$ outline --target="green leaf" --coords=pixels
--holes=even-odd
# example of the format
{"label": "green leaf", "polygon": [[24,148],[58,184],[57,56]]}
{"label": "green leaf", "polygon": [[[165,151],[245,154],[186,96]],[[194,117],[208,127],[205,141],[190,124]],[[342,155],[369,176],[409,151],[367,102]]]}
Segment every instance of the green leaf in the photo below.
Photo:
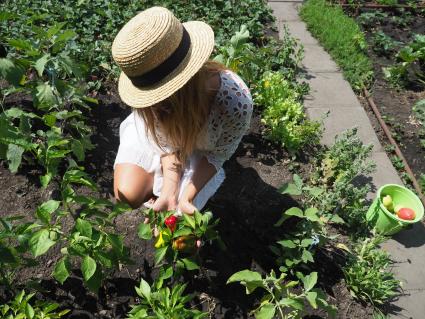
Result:
{"label": "green leaf", "polygon": [[73,140],[71,146],[72,151],[73,153],[76,157],[78,161],[84,161],[85,157],[85,153],[83,144],[78,140]]}
{"label": "green leaf", "polygon": [[304,306],[303,302],[297,299],[289,298],[284,298],[279,301],[279,305],[286,307],[291,307],[298,310],[303,310]]}
{"label": "green leaf", "polygon": [[86,284],[90,290],[96,293],[97,293],[102,283],[103,275],[102,276],[102,271],[100,267],[97,267],[95,272],[91,277],[89,280],[86,280]]}
{"label": "green leaf", "polygon": [[244,270],[234,274],[228,279],[227,284],[234,282],[239,282],[243,285],[246,286],[246,293],[248,294],[252,293],[255,289],[259,287],[263,287],[263,283],[261,275],[257,272],[255,272],[248,270]]}
{"label": "green leaf", "polygon": [[59,208],[60,202],[55,200],[50,200],[46,202],[45,202],[38,207],[37,206],[36,214],[39,219],[45,224],[49,224],[51,220],[51,214],[57,210]]}
{"label": "green leaf", "polygon": [[234,274],[227,280],[227,284],[235,282],[240,282],[242,281],[247,282],[262,281],[262,279],[261,275],[257,272],[256,272],[249,270],[243,270]]}
{"label": "green leaf", "polygon": [[294,216],[302,218],[304,217],[304,213],[303,212],[300,208],[296,207],[293,207],[289,209],[283,213],[288,216]]}
{"label": "green leaf", "polygon": [[47,186],[50,182],[52,178],[53,177],[51,173],[48,173],[42,176],[40,176],[40,182],[43,188],[46,188]]}
{"label": "green leaf", "polygon": [[19,86],[23,76],[24,76],[24,71],[19,67],[15,66],[13,62],[11,60],[4,58],[0,58],[0,77],[7,80],[9,83],[15,86]]}
{"label": "green leaf", "polygon": [[150,224],[140,223],[138,227],[138,234],[139,238],[146,240],[148,240],[152,239],[152,230]]}
{"label": "green leaf", "polygon": [[315,222],[315,221],[319,221],[320,219],[317,215],[318,210],[316,208],[312,207],[311,207],[305,210],[305,217],[309,220]]}
{"label": "green leaf", "polygon": [[178,230],[173,233],[173,238],[179,238],[177,237],[193,234],[193,230],[188,227],[184,227]]}
{"label": "green leaf", "polygon": [[186,269],[190,271],[193,270],[199,269],[199,266],[193,259],[189,258],[183,258],[182,261],[184,264]]}
{"label": "green leaf", "polygon": [[282,241],[278,241],[277,243],[284,247],[289,248],[295,248],[297,247],[292,240],[280,240]]}
{"label": "green leaf", "polygon": [[122,236],[120,235],[112,234],[108,234],[107,236],[108,240],[111,244],[113,248],[121,253],[122,253],[124,248]]}
{"label": "green leaf", "polygon": [[310,291],[306,293],[306,298],[310,304],[314,309],[317,309],[317,301],[316,303],[317,297],[317,292],[311,291]]}
{"label": "green leaf", "polygon": [[303,278],[302,281],[303,282],[305,291],[307,292],[309,291],[316,285],[318,277],[317,272],[313,272]]}
{"label": "green leaf", "polygon": [[293,183],[286,183],[282,185],[278,190],[281,194],[287,194],[295,196],[301,195],[302,194],[302,190],[299,188]]}
{"label": "green leaf", "polygon": [[43,84],[40,84],[34,89],[33,94],[34,103],[38,109],[49,108],[50,108],[56,104],[56,99],[52,90],[51,86],[45,83],[41,83]]}
{"label": "green leaf", "polygon": [[304,263],[310,262],[314,262],[313,256],[310,252],[310,251],[304,249],[302,254],[301,258]]}
{"label": "green leaf", "polygon": [[83,260],[81,266],[81,270],[83,274],[84,280],[87,281],[95,274],[97,267],[95,260],[88,255],[86,255]]}
{"label": "green leaf", "polygon": [[50,55],[49,54],[45,54],[45,55],[36,61],[34,65],[35,69],[36,69],[39,76],[42,77],[46,63],[47,63],[50,57]]}
{"label": "green leaf", "polygon": [[69,276],[71,271],[71,267],[68,256],[64,256],[60,261],[56,263],[53,273],[54,278],[59,282],[63,284]]}
{"label": "green leaf", "polygon": [[47,252],[51,246],[52,247],[55,243],[55,241],[52,241],[49,236],[49,231],[46,229],[41,229],[33,234],[29,240],[29,244],[31,252],[34,256],[35,257],[37,257]]}
{"label": "green leaf", "polygon": [[17,145],[11,144],[9,144],[7,150],[6,157],[9,162],[9,169],[12,173],[16,173],[20,165],[22,160],[22,156],[25,150],[23,147]]}
{"label": "green leaf", "polygon": [[163,247],[156,249],[155,254],[154,261],[155,259],[155,265],[158,265],[164,258],[168,250],[168,247],[166,246],[164,247]]}
{"label": "green leaf", "polygon": [[265,303],[267,304],[262,305],[259,309],[255,314],[255,318],[258,319],[271,319],[274,317],[276,309],[275,305],[269,303]]}
{"label": "green leaf", "polygon": [[79,217],[76,221],[75,227],[76,229],[80,234],[81,235],[90,238],[92,238],[92,227],[91,223],[87,221],[80,218]]}
{"label": "green leaf", "polygon": [[27,302],[25,306],[25,314],[27,319],[32,319],[34,316],[35,315],[33,307],[31,306],[29,302]]}
{"label": "green leaf", "polygon": [[151,296],[151,288],[149,284],[142,278],[141,279],[139,287],[136,287],[136,291],[140,297],[144,297],[149,303]]}
{"label": "green leaf", "polygon": [[184,219],[187,224],[192,228],[195,229],[196,227],[195,221],[194,217],[191,216],[187,214],[183,214]]}

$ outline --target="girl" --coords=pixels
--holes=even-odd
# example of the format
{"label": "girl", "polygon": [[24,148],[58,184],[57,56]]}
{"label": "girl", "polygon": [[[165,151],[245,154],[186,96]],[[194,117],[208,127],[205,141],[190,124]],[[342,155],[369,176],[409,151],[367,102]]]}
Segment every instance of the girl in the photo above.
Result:
{"label": "girl", "polygon": [[140,13],[129,21],[120,31],[113,42],[112,51],[114,59],[122,70],[119,80],[118,89],[121,99],[134,110],[120,125],[120,144],[114,167],[114,193],[118,200],[128,202],[134,209],[144,203],[156,211],[173,210],[189,214],[202,209],[224,180],[223,164],[235,151],[249,125],[252,112],[252,99],[248,88],[240,77],[220,64],[208,60],[214,46],[213,30],[205,22],[195,21],[182,23],[166,8],[154,7]]}

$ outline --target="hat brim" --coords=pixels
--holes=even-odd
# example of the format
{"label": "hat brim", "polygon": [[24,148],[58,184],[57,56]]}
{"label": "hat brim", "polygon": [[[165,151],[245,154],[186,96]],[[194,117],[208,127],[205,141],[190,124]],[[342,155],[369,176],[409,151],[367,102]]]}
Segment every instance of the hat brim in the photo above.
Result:
{"label": "hat brim", "polygon": [[118,91],[121,98],[124,103],[134,108],[142,108],[151,106],[167,98],[186,84],[200,69],[209,58],[214,48],[214,35],[213,31],[209,25],[200,21],[190,21],[183,24],[189,35],[191,42],[191,46],[186,56],[176,69],[159,82],[151,86],[143,87],[138,87],[134,85],[124,72],[121,72],[118,84]]}

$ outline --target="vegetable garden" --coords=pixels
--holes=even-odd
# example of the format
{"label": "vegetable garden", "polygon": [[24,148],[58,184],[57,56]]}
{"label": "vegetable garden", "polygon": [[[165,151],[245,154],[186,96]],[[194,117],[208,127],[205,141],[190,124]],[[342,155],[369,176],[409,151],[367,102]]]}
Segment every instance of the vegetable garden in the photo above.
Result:
{"label": "vegetable garden", "polygon": [[[319,145],[322,123],[309,120],[304,113],[303,98],[309,91],[309,86],[298,79],[303,50],[285,29],[282,39],[278,39],[273,17],[267,4],[260,0],[116,1],[101,0],[77,1],[5,0],[0,8],[0,318],[330,318],[384,318],[391,302],[400,292],[400,284],[391,271],[391,259],[378,246],[386,239],[377,233],[366,220],[368,185],[358,185],[357,179],[372,172],[375,164],[368,160],[372,146],[363,145],[353,129],[339,136],[330,148]],[[139,11],[155,5],[167,6],[181,20],[204,20],[212,26],[216,35],[214,58],[235,71],[250,85],[256,106],[250,129],[233,157],[225,165],[227,179],[207,205],[208,210],[174,220],[171,212],[154,213],[150,210],[135,210],[112,199],[112,168],[119,142],[118,126],[130,111],[119,99],[115,83],[118,73],[110,54],[112,40],[121,26]],[[423,39],[419,36],[402,38],[409,44],[384,74],[394,78],[384,89],[396,82],[413,90],[395,93],[401,96],[421,96],[418,87],[423,84],[423,56],[417,57]],[[356,88],[371,84],[373,65],[364,58],[361,67],[348,68],[347,77]],[[416,125],[422,125],[423,103],[415,101]],[[374,34],[379,48],[388,47],[385,35]],[[379,14],[361,14],[358,19],[381,19]],[[365,50],[369,45],[359,36],[357,44]],[[403,69],[401,76],[392,75],[396,69]],[[414,55],[416,60],[406,57],[407,53]]]}

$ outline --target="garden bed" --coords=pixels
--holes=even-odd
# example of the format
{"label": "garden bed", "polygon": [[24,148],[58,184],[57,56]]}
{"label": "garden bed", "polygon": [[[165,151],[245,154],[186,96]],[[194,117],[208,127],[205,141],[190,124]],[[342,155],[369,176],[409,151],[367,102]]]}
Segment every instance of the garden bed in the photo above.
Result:
{"label": "garden bed", "polygon": [[[120,101],[116,88],[116,67],[112,66],[109,48],[111,32],[119,27],[141,7],[133,2],[123,11],[115,4],[98,3],[102,8],[94,10],[80,2],[73,12],[73,1],[68,1],[63,8],[54,1],[44,14],[30,16],[36,28],[29,30],[22,23],[8,24],[10,30],[0,34],[7,47],[0,61],[1,88],[0,139],[0,241],[1,259],[0,310],[7,312],[18,303],[28,319],[34,310],[18,290],[37,293],[30,302],[45,300],[59,303],[59,309],[69,309],[68,318],[126,318],[132,306],[141,315],[148,312],[153,316],[169,306],[164,300],[152,305],[151,300],[175,290],[182,282],[188,284],[185,293],[193,293],[194,298],[172,297],[182,307],[165,318],[219,318],[253,318],[270,318],[297,315],[307,318],[327,318],[336,311],[337,318],[369,318],[395,295],[398,285],[388,268],[390,259],[377,248],[379,242],[365,221],[367,186],[353,184],[355,178],[371,172],[370,148],[363,145],[353,131],[345,132],[329,150],[319,145],[320,123],[309,121],[303,111],[302,100],[309,88],[296,80],[302,55],[293,39],[286,33],[279,43],[269,37],[272,18],[265,2],[253,0],[236,5],[246,13],[238,22],[245,23],[237,29],[228,24],[221,26],[220,21],[235,19],[234,8],[218,2],[205,3],[193,0],[190,11],[171,1],[163,1],[184,19],[208,20],[218,30],[215,58],[239,74],[250,86],[257,104],[249,130],[233,157],[225,164],[226,180],[206,206],[213,216],[205,212],[181,218],[173,230],[163,221],[172,211],[150,216],[151,224],[143,224],[143,212],[115,202],[112,195],[113,165],[119,141],[119,124],[131,111]],[[191,254],[180,250],[175,242],[187,235],[204,240],[204,246]],[[6,3],[9,12],[0,13],[0,23],[28,18],[14,15],[22,2]],[[61,23],[51,26],[57,19],[85,32],[79,37]],[[81,55],[86,67],[76,61],[82,49],[87,53],[90,46],[98,55]],[[110,16],[115,12],[112,24],[102,25],[103,16]],[[257,289],[251,294],[229,278],[244,285]],[[10,39],[22,34],[36,41]],[[86,14],[88,9],[92,14],[87,21],[78,17]],[[153,236],[155,226],[160,228],[159,236]],[[90,42],[92,32],[97,41]],[[21,215],[22,219],[5,219]]]}
{"label": "garden bed", "polygon": [[[204,262],[202,271],[193,277],[187,276],[189,288],[197,296],[194,303],[206,311],[210,308],[212,318],[245,318],[259,296],[247,297],[239,285],[226,285],[227,279],[238,270],[246,268],[266,273],[274,267],[274,257],[266,248],[281,238],[282,230],[273,226],[287,208],[298,206],[297,201],[287,195],[281,195],[277,190],[281,184],[290,180],[295,166],[298,172],[308,172],[310,164],[307,160],[292,160],[286,151],[262,137],[258,112],[253,118],[250,131],[244,138],[236,153],[225,166],[226,180],[217,193],[206,205],[220,221],[219,232],[228,249],[223,251],[215,245],[202,248],[202,254]],[[42,288],[40,297],[59,302],[62,308],[72,309],[68,318],[125,318],[131,304],[136,304],[137,296],[134,289],[141,277],[147,280],[155,274],[153,262],[154,249],[151,241],[142,241],[137,235],[137,226],[144,218],[140,211],[135,210],[116,219],[117,228],[131,250],[131,258],[135,263],[112,273],[98,295],[87,292],[82,281],[80,271],[75,271],[63,286],[50,277],[55,263],[60,257],[59,249],[55,249],[40,258],[38,266],[22,270],[17,275],[17,282],[22,285],[35,278]],[[111,83],[109,94],[99,95],[100,105],[94,109],[90,117],[93,121],[95,133],[92,139],[97,148],[88,155],[85,167],[101,188],[103,196],[112,197],[112,167],[119,141],[118,134],[119,124],[128,113],[128,109],[118,99],[116,90]],[[39,203],[56,196],[57,186],[53,184],[46,190],[39,188],[37,176],[40,172],[34,169],[13,176],[3,164],[0,169],[0,216],[22,215],[31,216]],[[371,315],[372,308],[354,301],[343,281],[343,275],[330,256],[321,255],[313,268],[320,271],[320,285],[331,297],[331,302],[339,307],[338,318],[364,318]],[[320,312],[312,311],[310,318],[328,317]],[[289,223],[285,228],[293,227]]]}
{"label": "garden bed", "polygon": [[[346,13],[354,16],[365,33],[368,46],[368,54],[373,64],[374,82],[370,89],[371,94],[381,113],[386,123],[390,127],[393,137],[398,143],[417,180],[421,180],[421,176],[425,171],[425,154],[423,128],[413,110],[413,106],[420,101],[425,99],[425,87],[411,70],[405,83],[393,84],[385,76],[383,69],[399,63],[396,55],[399,50],[414,40],[414,34],[424,35],[425,29],[425,14],[424,9],[398,9],[394,8],[374,9],[360,7],[356,10],[345,8]],[[405,183],[409,183],[409,178],[404,172],[403,165],[393,152],[383,131],[365,99],[360,96],[360,100],[365,108],[382,144],[387,145],[386,149],[395,166],[398,170]],[[424,72],[423,65],[417,63],[414,67],[416,72]],[[425,185],[422,181],[422,189]]]}

